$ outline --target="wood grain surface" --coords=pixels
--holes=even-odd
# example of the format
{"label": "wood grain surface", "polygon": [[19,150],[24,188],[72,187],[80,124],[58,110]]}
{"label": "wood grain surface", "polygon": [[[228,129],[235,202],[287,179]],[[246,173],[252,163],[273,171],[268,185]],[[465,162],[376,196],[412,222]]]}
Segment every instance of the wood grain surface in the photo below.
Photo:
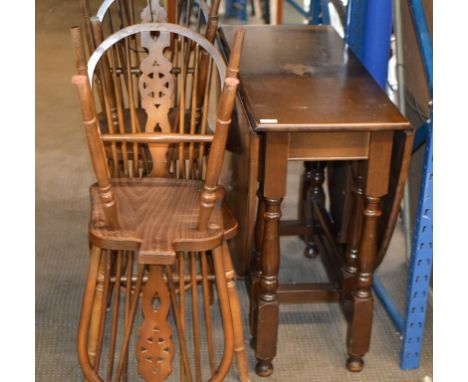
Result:
{"label": "wood grain surface", "polygon": [[[256,26],[246,26],[245,46],[242,52],[240,68],[241,94],[255,131],[313,131],[386,130],[407,129],[409,124],[374,80],[332,27],[324,26]],[[224,26],[220,29],[220,39],[223,49],[229,52],[234,27]]]}
{"label": "wood grain surface", "polygon": [[[221,202],[216,202],[208,224],[209,230],[202,232],[197,230],[200,196],[203,189],[203,182],[192,180],[183,180],[159,178],[123,178],[121,179],[112,179],[111,183],[117,199],[117,212],[119,216],[121,225],[119,230],[111,230],[105,224],[104,211],[102,203],[99,197],[97,186],[91,187],[92,216],[90,226],[90,235],[93,242],[102,248],[118,250],[139,250],[139,261],[148,264],[172,264],[175,260],[176,252],[185,250],[202,251],[210,249],[218,243],[221,244],[225,229]],[[226,231],[231,231],[236,226],[226,227]],[[231,219],[225,219],[232,224],[237,224]]]}

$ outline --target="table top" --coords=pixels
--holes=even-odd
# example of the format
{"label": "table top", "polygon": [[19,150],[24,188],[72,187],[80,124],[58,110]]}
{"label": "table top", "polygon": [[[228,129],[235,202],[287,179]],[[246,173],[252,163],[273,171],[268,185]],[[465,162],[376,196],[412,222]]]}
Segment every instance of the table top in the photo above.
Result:
{"label": "table top", "polygon": [[[286,132],[301,131],[370,131],[410,129],[409,123],[387,96],[333,28],[328,26],[280,25],[253,25],[242,27],[246,30],[244,46],[240,63],[240,94],[254,131]],[[229,45],[236,27],[222,25],[219,29],[220,45],[225,54],[229,54]]]}

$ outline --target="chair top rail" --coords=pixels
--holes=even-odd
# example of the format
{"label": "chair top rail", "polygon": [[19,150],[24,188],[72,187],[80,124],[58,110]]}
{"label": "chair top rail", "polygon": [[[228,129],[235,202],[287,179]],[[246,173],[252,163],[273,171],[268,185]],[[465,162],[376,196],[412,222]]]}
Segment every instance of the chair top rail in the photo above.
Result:
{"label": "chair top rail", "polygon": [[[96,14],[96,17],[102,22],[111,5],[117,1],[118,0],[104,0],[100,6]],[[202,12],[203,18],[204,16],[205,21],[208,20],[210,12],[210,8],[207,3],[203,0],[195,0],[195,3],[198,5]]]}
{"label": "chair top rail", "polygon": [[[167,23],[145,23],[143,24],[138,24],[126,27],[113,34],[104,40],[96,49],[88,61],[88,78],[91,85],[93,77],[97,64],[102,56],[111,46],[127,37],[143,32],[163,32],[174,33],[188,38],[195,42],[209,53],[218,68],[219,77],[222,85],[226,74],[226,65],[220,52],[206,38],[195,32],[179,25]],[[94,17],[91,20],[98,18]]]}
{"label": "chair top rail", "polygon": [[104,0],[98,10],[96,16],[99,20],[101,22],[103,21],[104,17],[107,12],[109,8],[116,0]]}

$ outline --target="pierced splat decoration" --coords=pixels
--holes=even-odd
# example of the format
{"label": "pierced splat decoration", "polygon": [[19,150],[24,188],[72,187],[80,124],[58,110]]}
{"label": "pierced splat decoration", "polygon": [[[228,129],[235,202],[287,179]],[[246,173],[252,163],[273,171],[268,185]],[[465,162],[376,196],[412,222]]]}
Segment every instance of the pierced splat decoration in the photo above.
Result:
{"label": "pierced splat decoration", "polygon": [[[141,62],[140,69],[142,73],[139,80],[139,89],[142,100],[142,105],[148,116],[145,128],[145,132],[154,132],[171,133],[171,128],[169,118],[169,110],[173,104],[174,88],[174,80],[171,73],[172,67],[172,63],[164,54],[164,50],[170,46],[170,33],[166,32],[160,32],[158,36],[153,36],[150,32],[141,33],[141,46],[147,49],[148,53],[147,57]],[[167,160],[168,144],[149,144],[149,148],[153,161],[152,176],[166,176],[168,167]],[[167,18],[167,13],[160,5],[158,0],[150,0],[147,7],[144,8],[141,14],[142,22],[166,22]]]}
{"label": "pierced splat decoration", "polygon": [[160,23],[167,22],[167,13],[165,9],[160,4],[159,0],[150,0],[145,8],[141,11],[140,17],[143,23],[149,22],[153,22]]}
{"label": "pierced splat decoration", "polygon": [[172,371],[172,361],[174,356],[174,352],[171,328],[167,320],[169,311],[170,301],[169,292],[163,277],[163,271],[161,266],[150,266],[148,281],[144,288],[141,303],[143,312],[144,320],[139,330],[138,341],[136,347],[136,354],[138,365],[138,373],[147,381],[156,382],[163,381],[169,376]]}

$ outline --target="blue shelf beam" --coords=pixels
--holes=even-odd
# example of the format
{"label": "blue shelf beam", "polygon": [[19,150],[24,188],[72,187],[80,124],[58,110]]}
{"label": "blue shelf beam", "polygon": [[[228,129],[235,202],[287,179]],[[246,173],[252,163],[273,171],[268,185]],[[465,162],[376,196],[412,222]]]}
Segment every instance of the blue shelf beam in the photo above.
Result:
{"label": "blue shelf beam", "polygon": [[390,47],[390,39],[392,31],[392,0],[373,0],[367,2],[366,6],[363,44],[362,61],[366,68],[383,89],[385,90],[388,76],[388,66]]}
{"label": "blue shelf beam", "polygon": [[311,10],[305,9],[298,3],[294,0],[286,0],[288,4],[289,4],[298,12],[303,16],[308,19],[309,19],[310,11]]}

